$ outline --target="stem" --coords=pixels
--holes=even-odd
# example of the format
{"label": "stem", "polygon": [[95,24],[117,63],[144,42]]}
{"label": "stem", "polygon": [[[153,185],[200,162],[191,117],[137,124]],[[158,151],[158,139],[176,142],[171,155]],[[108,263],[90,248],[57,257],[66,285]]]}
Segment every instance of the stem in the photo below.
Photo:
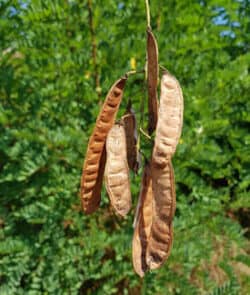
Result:
{"label": "stem", "polygon": [[164,66],[160,65],[159,64],[159,68],[164,72],[167,72],[168,74],[168,71]]}
{"label": "stem", "polygon": [[139,130],[147,139],[152,140],[150,136],[141,128],[143,127],[140,127]]}
{"label": "stem", "polygon": [[145,0],[146,9],[147,19],[147,27],[150,28],[151,28],[150,21],[150,10],[149,1],[147,0]]}
{"label": "stem", "polygon": [[97,60],[97,52],[96,37],[93,19],[93,13],[92,4],[92,0],[88,0],[87,4],[88,6],[89,24],[90,31],[91,37],[92,54],[92,58],[94,74],[94,83],[99,97],[101,94],[100,89],[100,82],[98,69]]}
{"label": "stem", "polygon": [[129,72],[125,73],[125,77],[127,78],[132,75],[137,74],[144,73],[144,70],[138,70],[140,71],[136,70],[130,70],[132,71],[127,71]]}
{"label": "stem", "polygon": [[137,146],[137,150],[140,151],[141,151],[141,134],[140,130],[143,126],[144,116],[144,96],[146,95],[145,92],[146,92],[144,86],[142,89],[142,93],[140,101],[140,113],[139,126],[138,131]]}
{"label": "stem", "polygon": [[[139,130],[138,139],[137,143],[137,147],[138,151],[140,151],[141,139],[141,132],[145,137],[145,133],[143,133],[142,126],[143,128],[144,114],[144,104],[145,100],[144,99],[144,95],[146,98],[145,89],[143,89],[143,92],[140,103],[140,113]],[[147,23],[147,29],[151,29],[150,18],[150,11],[149,0],[145,0],[146,13]],[[145,69],[144,67],[145,79],[145,84],[147,85],[148,74],[147,71],[148,66],[147,65],[147,58],[146,56]]]}

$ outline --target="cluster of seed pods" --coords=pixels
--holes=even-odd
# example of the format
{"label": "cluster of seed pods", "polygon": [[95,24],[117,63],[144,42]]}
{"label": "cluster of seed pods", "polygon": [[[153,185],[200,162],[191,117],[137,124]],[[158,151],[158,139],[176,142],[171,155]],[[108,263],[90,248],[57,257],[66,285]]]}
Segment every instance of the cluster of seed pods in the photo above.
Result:
{"label": "cluster of seed pods", "polygon": [[[170,253],[173,241],[173,221],[176,205],[174,177],[174,172],[171,161],[174,154],[181,135],[183,116],[183,97],[181,88],[177,79],[164,69],[161,79],[159,103],[157,93],[159,69],[158,60],[158,46],[152,31],[147,29],[147,73],[148,95],[148,109],[149,117],[148,132],[150,136],[155,131],[154,143],[151,158],[145,161],[142,178],[140,192],[134,222],[134,232],[132,244],[132,257],[134,269],[139,276],[143,277],[146,271],[159,268],[166,260]],[[102,183],[104,178],[106,188],[112,206],[117,214],[123,217],[127,215],[131,207],[131,199],[129,169],[137,173],[139,165],[139,153],[137,147],[137,128],[135,116],[130,104],[121,119],[116,123],[116,116],[122,99],[127,77],[125,76],[116,81],[109,91],[101,109],[88,144],[81,181],[81,198],[83,210],[87,214],[93,213],[100,206]]]}

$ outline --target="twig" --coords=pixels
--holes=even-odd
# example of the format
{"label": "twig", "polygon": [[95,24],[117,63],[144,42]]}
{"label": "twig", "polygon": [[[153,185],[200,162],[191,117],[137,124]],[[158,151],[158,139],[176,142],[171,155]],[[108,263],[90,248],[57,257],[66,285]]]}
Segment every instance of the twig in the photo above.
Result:
{"label": "twig", "polygon": [[143,127],[140,127],[139,130],[147,139],[152,140],[150,136],[141,128]]}
{"label": "twig", "polygon": [[127,71],[129,72],[125,73],[125,77],[127,78],[132,75],[143,73],[146,71],[144,70],[130,70],[132,71]]}
{"label": "twig", "polygon": [[164,72],[168,72],[168,71],[164,66],[160,65],[159,64],[159,68]]}
{"label": "twig", "polygon": [[147,27],[150,28],[151,28],[150,21],[150,10],[149,1],[147,0],[145,0],[146,9],[147,19]]}
{"label": "twig", "polygon": [[[141,140],[141,133],[145,136],[148,138],[147,135],[145,135],[145,133],[142,128],[143,127],[144,115],[144,105],[145,101],[144,97],[146,97],[146,95],[147,94],[143,93],[140,104],[140,112],[139,131],[137,144],[138,150],[140,150]],[[150,18],[150,11],[149,0],[145,0],[146,13],[147,25],[147,29],[151,29]],[[144,66],[145,80],[145,84],[147,84],[148,75],[147,70],[148,66],[147,65],[147,58],[146,56],[145,68]],[[145,88],[144,91],[142,92],[145,92]],[[151,141],[151,138],[150,139]]]}

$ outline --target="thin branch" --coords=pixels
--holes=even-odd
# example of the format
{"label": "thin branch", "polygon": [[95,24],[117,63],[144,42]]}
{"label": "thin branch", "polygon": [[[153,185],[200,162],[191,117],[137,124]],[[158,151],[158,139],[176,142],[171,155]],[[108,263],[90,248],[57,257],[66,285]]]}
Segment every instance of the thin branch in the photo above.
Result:
{"label": "thin branch", "polygon": [[150,135],[147,134],[142,128],[141,126],[139,129],[139,130],[145,137],[151,141],[152,140]]}
{"label": "thin branch", "polygon": [[159,66],[159,67],[161,71],[169,73],[169,72],[164,66],[160,65]]}
{"label": "thin branch", "polygon": [[[139,128],[139,132],[140,130],[140,129],[143,125],[144,117],[144,110],[145,104],[144,106],[146,94],[146,88],[147,87],[142,87],[142,93],[140,101],[140,113]],[[140,150],[141,140],[141,132],[140,132],[138,134],[138,139],[137,143],[138,147],[138,150]],[[146,66],[145,69],[146,70],[147,70]],[[145,85],[146,86],[146,82]],[[146,74],[146,71],[145,72]]]}
{"label": "thin branch", "polygon": [[127,78],[132,75],[137,74],[144,73],[144,69],[142,70],[133,70],[129,71],[125,74],[125,78],[126,76]]}
{"label": "thin branch", "polygon": [[150,28],[151,28],[150,21],[150,10],[149,1],[147,0],[145,0],[146,9],[147,19],[147,27]]}
{"label": "thin branch", "polygon": [[[144,106],[146,94],[144,88],[143,95],[141,96],[140,107],[140,116],[139,127],[139,131],[137,145],[138,150],[140,150],[141,140],[141,135],[142,133],[145,137],[145,133],[142,128],[143,127],[144,115]],[[150,11],[149,0],[145,0],[146,13],[147,23],[147,29],[151,29],[150,18]],[[145,69],[144,67],[145,79],[145,84],[147,84],[148,75],[147,70],[148,66],[147,65],[147,58],[146,56]],[[149,139],[147,136],[146,137]]]}

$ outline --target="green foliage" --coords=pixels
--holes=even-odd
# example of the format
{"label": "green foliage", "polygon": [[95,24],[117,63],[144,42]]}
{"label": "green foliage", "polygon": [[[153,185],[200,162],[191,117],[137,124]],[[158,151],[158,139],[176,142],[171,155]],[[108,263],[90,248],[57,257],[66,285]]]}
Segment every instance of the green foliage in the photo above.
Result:
{"label": "green foliage", "polygon": [[[249,258],[247,251],[249,232],[246,224],[249,220],[250,158],[250,129],[249,21],[250,2],[221,0],[195,1],[186,0],[172,1],[151,1],[152,26],[159,42],[160,62],[179,79],[183,88],[185,103],[184,131],[174,159],[177,191],[177,210],[174,222],[175,238],[171,257],[160,270],[147,274],[144,280],[140,280],[133,272],[131,258],[132,223],[134,211],[124,220],[119,219],[110,210],[106,194],[103,189],[101,207],[93,216],[86,216],[80,211],[79,192],[80,178],[84,154],[99,109],[100,91],[102,100],[113,82],[130,69],[131,59],[135,60],[137,69],[143,69],[145,61],[145,30],[146,22],[144,1],[92,0],[95,36],[97,43],[96,67],[92,55],[92,42],[87,1],[70,0],[66,1],[32,1],[2,0],[0,4],[0,254],[0,295],[27,294],[190,294],[249,294]],[[128,97],[132,99],[138,120],[140,116],[140,99],[146,95],[143,74],[129,79],[121,109],[123,113]],[[140,176],[131,175],[134,208],[139,190]],[[102,89],[97,89],[94,77],[97,69]],[[149,143],[143,138],[142,145],[148,154]]]}

